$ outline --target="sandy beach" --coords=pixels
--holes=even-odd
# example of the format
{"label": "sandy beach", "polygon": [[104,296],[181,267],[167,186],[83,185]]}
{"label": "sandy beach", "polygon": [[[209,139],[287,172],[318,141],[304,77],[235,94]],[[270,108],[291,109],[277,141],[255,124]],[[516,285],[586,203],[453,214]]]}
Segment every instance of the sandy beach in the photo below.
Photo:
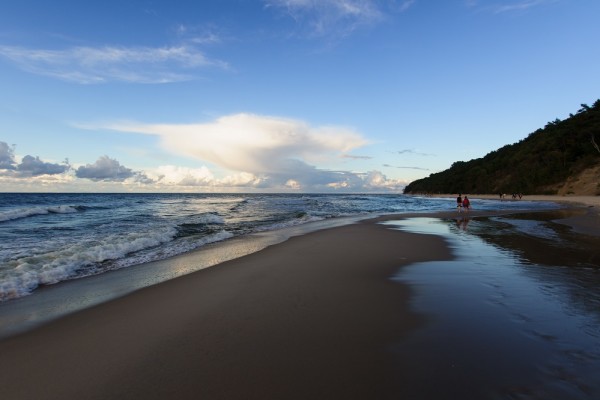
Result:
{"label": "sandy beach", "polygon": [[451,255],[442,238],[393,231],[372,223],[361,223],[301,236],[251,255],[140,291],[120,299],[69,316],[22,335],[1,341],[0,394],[6,399],[143,398],[261,399],[268,398],[385,398],[387,394],[397,393],[386,346],[420,323],[419,316],[411,314],[407,307],[409,288],[389,280],[398,267],[417,261],[449,259]]}
{"label": "sandy beach", "polygon": [[[411,286],[391,278],[404,266],[425,262],[453,260],[453,252],[445,239],[437,235],[412,233],[390,228],[378,223],[395,216],[313,232],[234,260],[138,291],[118,299],[61,318],[34,330],[0,341],[0,397],[4,399],[105,399],[110,398],[151,399],[389,399],[416,394],[409,391],[400,376],[408,376],[415,365],[402,363],[393,348],[428,322],[426,318],[410,308]],[[577,207],[566,223],[577,227],[583,211]],[[436,372],[422,372],[419,379],[436,384]],[[457,218],[455,211],[417,217]],[[469,391],[469,382],[455,382],[462,393]],[[473,210],[468,218],[495,214]],[[424,395],[418,398],[445,398],[437,395]]]}

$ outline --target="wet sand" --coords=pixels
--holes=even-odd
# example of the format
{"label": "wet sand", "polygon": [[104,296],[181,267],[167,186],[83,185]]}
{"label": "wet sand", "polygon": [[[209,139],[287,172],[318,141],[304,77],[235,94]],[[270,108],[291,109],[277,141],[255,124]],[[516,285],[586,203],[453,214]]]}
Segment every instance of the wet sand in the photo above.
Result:
{"label": "wet sand", "polygon": [[[401,378],[413,379],[416,370],[420,381],[430,385],[445,381],[425,364],[415,365],[416,356],[403,364],[398,345],[428,323],[426,316],[416,313],[411,307],[411,285],[392,279],[401,267],[418,263],[453,259],[451,248],[443,237],[391,229],[376,222],[400,218],[395,216],[309,233],[246,256],[138,291],[123,297],[67,316],[25,333],[0,341],[0,397],[8,399],[104,399],[108,398],[151,399],[177,398],[182,399],[396,399],[406,395],[415,395],[414,388]],[[425,349],[422,360],[435,358],[439,349]],[[470,382],[452,382],[460,387],[460,393],[468,393]],[[456,218],[456,211],[431,215],[440,218]],[[473,211],[468,217],[496,215],[498,213]],[[440,398],[423,394],[422,398]]]}
{"label": "wet sand", "polygon": [[573,195],[565,196],[541,196],[528,196],[524,199],[534,201],[550,201],[560,203],[570,207],[572,213],[564,218],[560,218],[555,221],[570,226],[576,232],[596,236],[600,236],[600,196],[577,196]]}
{"label": "wet sand", "polygon": [[32,331],[0,341],[0,397],[8,399],[42,398],[47,399],[165,398],[224,399],[392,398],[400,392],[403,385],[395,380],[388,346],[420,323],[420,317],[408,310],[409,287],[390,280],[398,267],[418,261],[450,259],[451,252],[440,237],[397,232],[373,223],[361,223],[300,236],[250,255],[142,290],[122,298],[67,316]]}
{"label": "wet sand", "polygon": [[580,234],[552,221],[564,209],[547,212],[475,218],[458,217],[454,219],[418,218],[388,222],[405,230],[441,234],[448,242],[457,257],[453,260],[414,264],[401,269],[395,278],[413,287],[412,309],[428,318],[428,323],[397,343],[398,360],[404,368],[398,374],[411,398],[441,399],[573,399],[590,400],[600,398],[600,382],[597,378],[600,368],[600,238]]}
{"label": "wet sand", "polygon": [[[523,196],[522,199],[512,199],[511,195],[507,194],[504,201],[513,201],[517,202],[521,200],[534,201],[552,202],[561,204],[568,208],[568,216],[556,221],[571,227],[574,231],[590,235],[600,236],[600,196],[587,196],[567,195],[563,196],[555,195],[531,195]],[[465,193],[474,202],[473,206],[476,210],[476,200],[483,199],[499,200],[499,195],[472,195]],[[454,199],[458,194],[438,194],[430,196],[435,197]]]}

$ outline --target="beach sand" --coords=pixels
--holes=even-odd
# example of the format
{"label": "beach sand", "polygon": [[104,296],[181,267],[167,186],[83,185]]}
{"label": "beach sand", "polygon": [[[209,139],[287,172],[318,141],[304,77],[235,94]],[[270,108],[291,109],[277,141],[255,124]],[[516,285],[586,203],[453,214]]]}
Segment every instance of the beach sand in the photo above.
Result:
{"label": "beach sand", "polygon": [[[377,222],[399,216],[377,219],[302,235],[252,254],[138,291],[118,299],[58,319],[33,330],[0,341],[0,398],[5,399],[165,399],[397,399],[406,394],[398,374],[411,369],[411,365],[403,365],[391,348],[427,321],[410,310],[411,287],[390,278],[403,266],[418,262],[452,260],[452,250],[441,236],[410,233],[387,228]],[[456,212],[431,215],[442,218],[453,218]],[[473,211],[470,217],[495,214]]]}
{"label": "beach sand", "polygon": [[371,221],[307,234],[247,256],[139,291],[119,299],[67,316],[27,333],[0,341],[0,397],[4,399],[59,399],[156,398],[233,399],[386,398],[401,391],[401,385],[394,380],[392,362],[386,347],[420,324],[420,317],[408,311],[409,288],[389,279],[400,266],[419,261],[450,259],[452,255],[441,237],[393,231]]}

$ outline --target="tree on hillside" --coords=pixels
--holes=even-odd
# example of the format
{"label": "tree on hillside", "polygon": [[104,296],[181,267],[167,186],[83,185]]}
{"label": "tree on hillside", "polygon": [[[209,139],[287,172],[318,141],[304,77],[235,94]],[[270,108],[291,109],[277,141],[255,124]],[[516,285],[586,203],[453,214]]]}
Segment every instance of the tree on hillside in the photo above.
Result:
{"label": "tree on hillside", "polygon": [[577,113],[564,120],[555,119],[517,143],[507,145],[486,155],[482,158],[466,161],[457,161],[447,170],[432,174],[428,177],[414,181],[405,188],[405,193],[427,192],[432,193],[456,193],[460,192],[479,193],[508,193],[521,192],[525,194],[539,193],[554,194],[552,187],[557,187],[571,176],[576,175],[586,169],[600,164],[598,156],[600,148],[596,140],[596,133],[600,132],[600,98],[591,107],[583,103]]}

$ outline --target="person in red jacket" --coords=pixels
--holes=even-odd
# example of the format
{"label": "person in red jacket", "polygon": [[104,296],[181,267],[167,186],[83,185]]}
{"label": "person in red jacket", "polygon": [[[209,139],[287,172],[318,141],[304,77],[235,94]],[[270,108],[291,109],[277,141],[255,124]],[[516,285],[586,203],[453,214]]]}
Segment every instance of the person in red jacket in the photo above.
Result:
{"label": "person in red jacket", "polygon": [[470,208],[470,201],[466,195],[465,194],[462,204],[463,210],[464,208],[466,212],[468,212]]}

